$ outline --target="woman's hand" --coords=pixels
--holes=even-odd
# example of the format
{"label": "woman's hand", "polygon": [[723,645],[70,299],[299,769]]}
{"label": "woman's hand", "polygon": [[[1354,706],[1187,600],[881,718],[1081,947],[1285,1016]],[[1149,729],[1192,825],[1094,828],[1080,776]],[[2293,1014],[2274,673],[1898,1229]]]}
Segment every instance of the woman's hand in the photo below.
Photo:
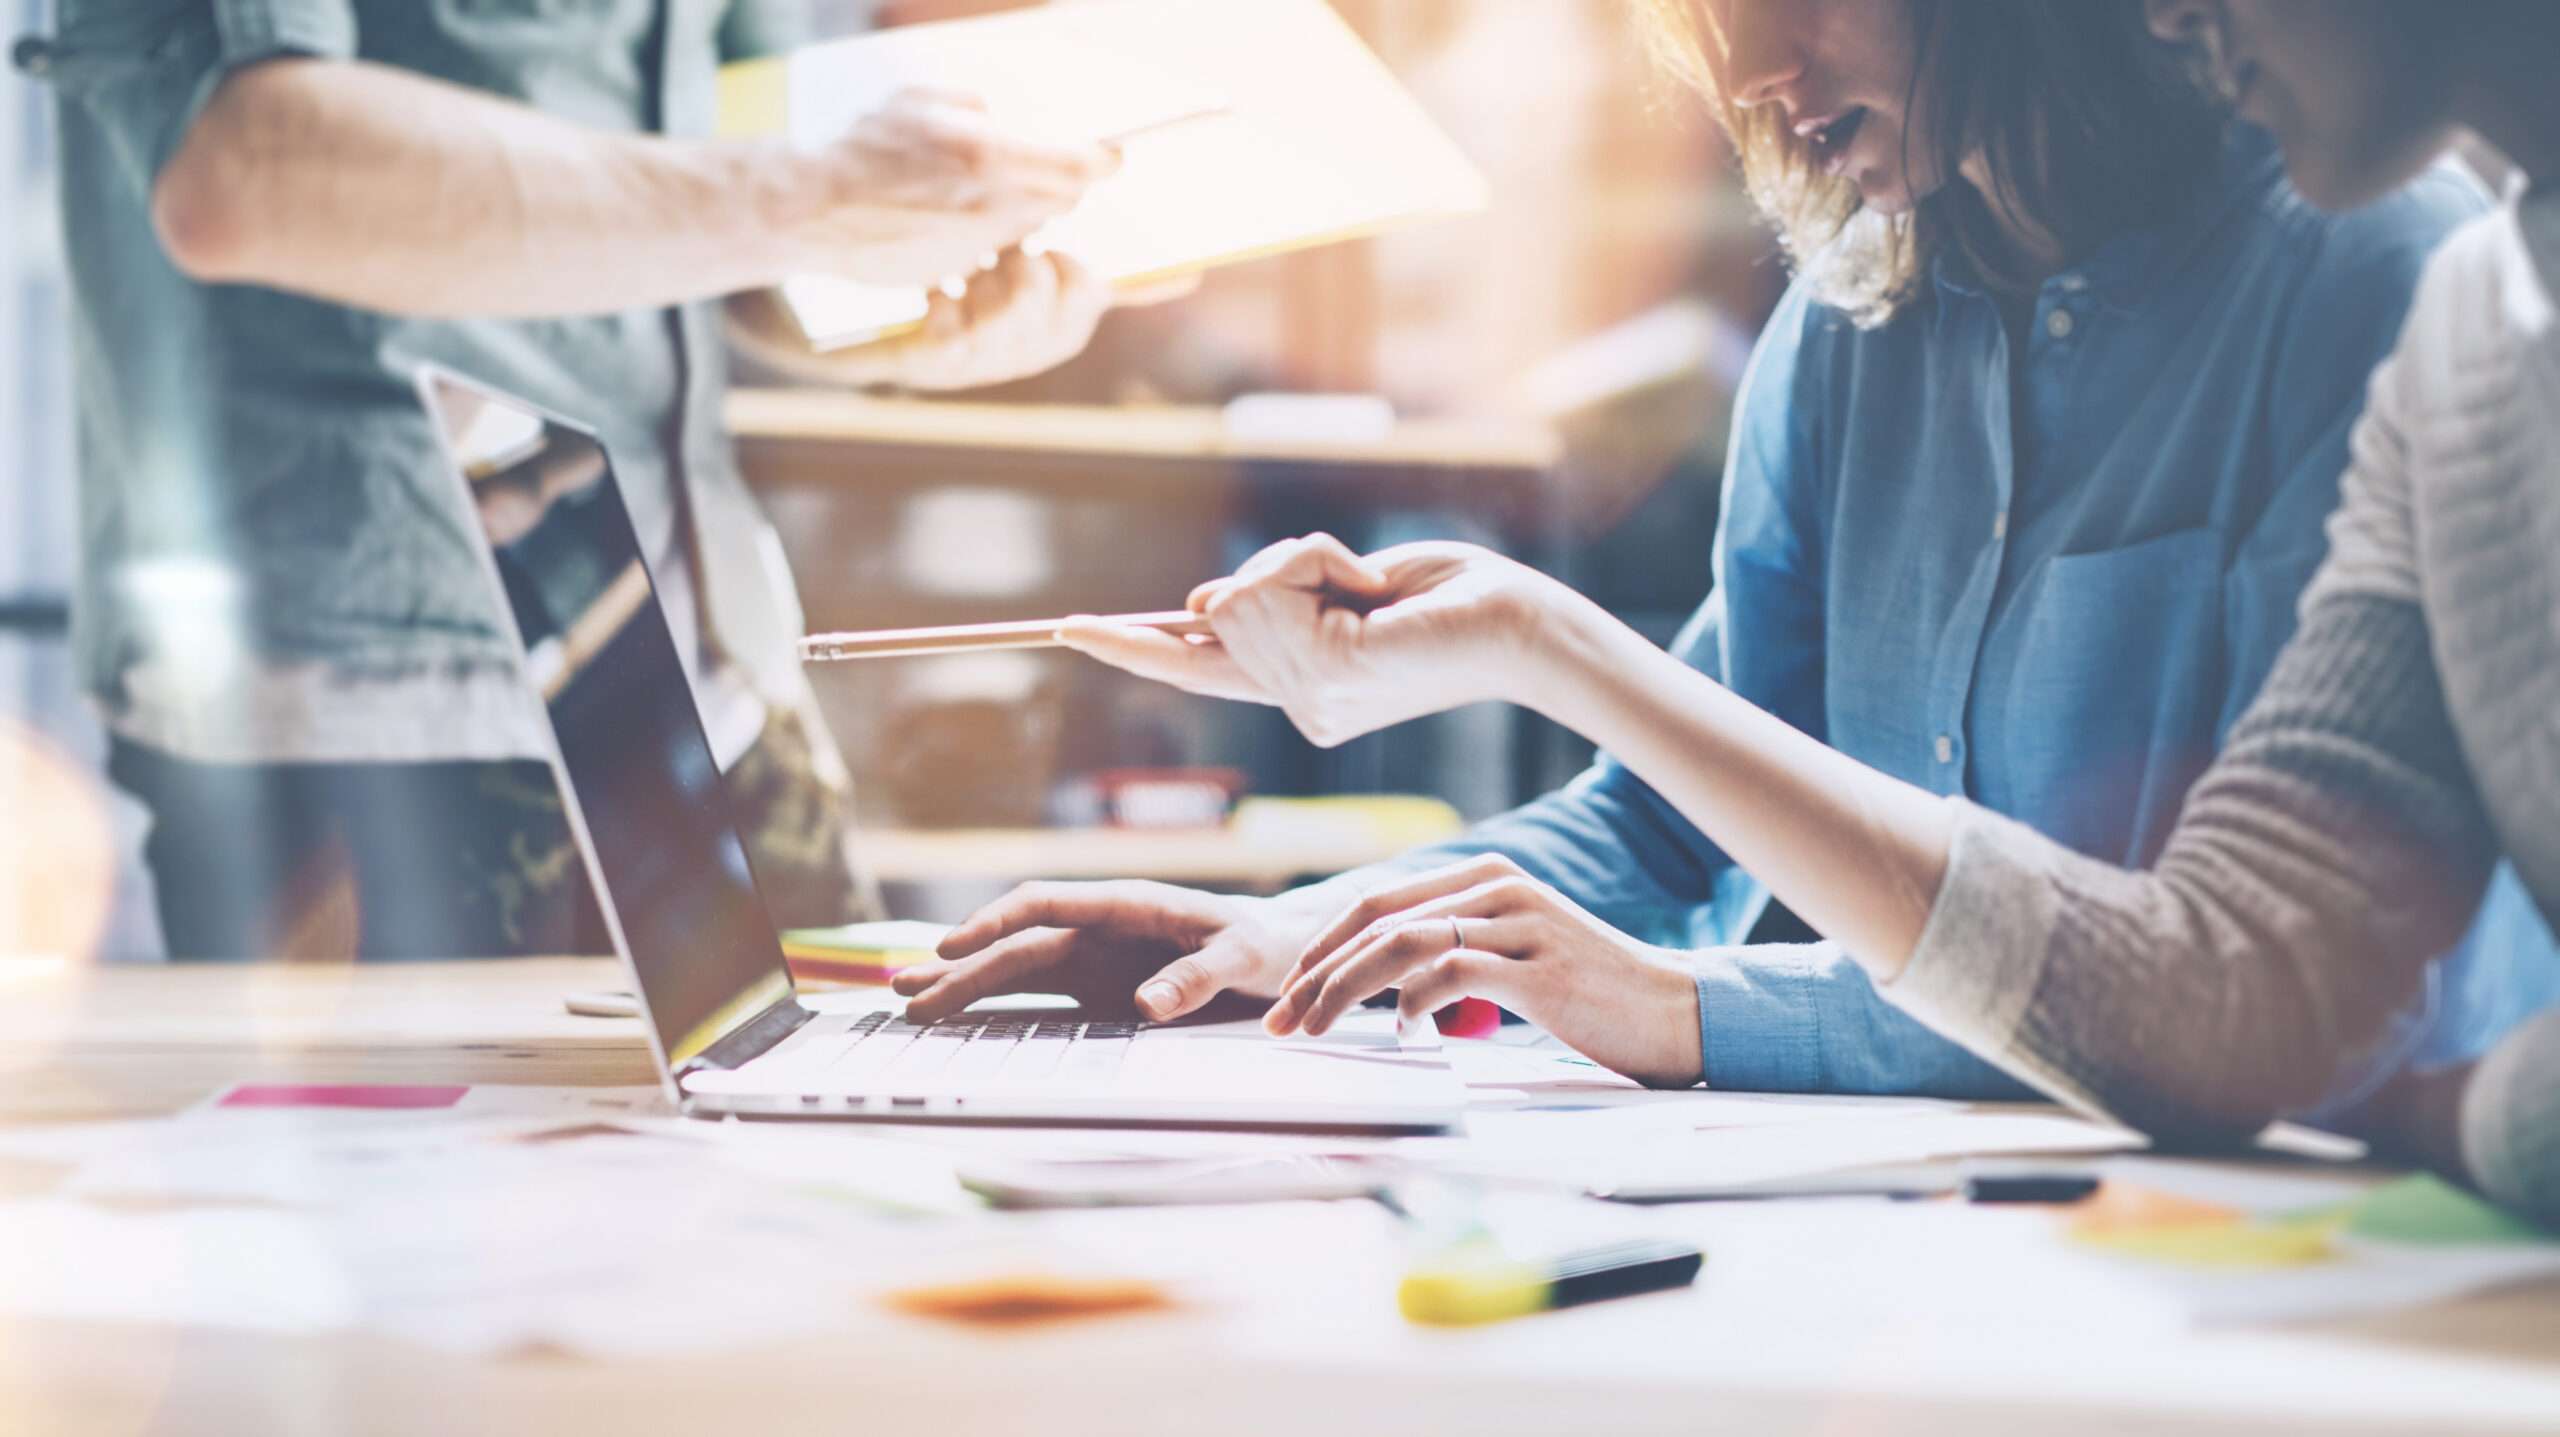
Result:
{"label": "woman's hand", "polygon": [[1477,546],[1445,542],[1408,544],[1362,558],[1326,534],[1277,543],[1249,561],[1232,577],[1205,584],[1191,596],[1190,607],[1208,620],[1215,638],[1185,638],[1091,621],[1073,621],[1060,632],[1067,646],[1133,673],[1200,694],[1279,706],[1310,741],[1328,747],[1405,720],[1486,700],[1521,699],[1533,679],[1526,662],[1550,616],[1584,600],[1538,571]]}
{"label": "woman's hand", "polygon": [[918,1021],[933,1021],[990,995],[1027,991],[1064,993],[1099,1009],[1136,1012],[1159,1022],[1192,1012],[1223,990],[1266,998],[1274,994],[1314,923],[1281,900],[1211,894],[1149,881],[1025,884],[952,929],[938,949],[942,961],[905,970],[892,979],[894,991],[911,999],[907,1014]]}
{"label": "woman's hand", "polygon": [[1653,1087],[1693,1085],[1703,1070],[1695,981],[1666,951],[1628,939],[1499,855],[1486,855],[1373,892],[1341,914],[1303,951],[1264,1022],[1269,1032],[1322,1034],[1350,1008],[1377,991],[1398,987],[1400,1018],[1413,1020],[1464,997],[1486,997],[1522,1015],[1597,1062]]}

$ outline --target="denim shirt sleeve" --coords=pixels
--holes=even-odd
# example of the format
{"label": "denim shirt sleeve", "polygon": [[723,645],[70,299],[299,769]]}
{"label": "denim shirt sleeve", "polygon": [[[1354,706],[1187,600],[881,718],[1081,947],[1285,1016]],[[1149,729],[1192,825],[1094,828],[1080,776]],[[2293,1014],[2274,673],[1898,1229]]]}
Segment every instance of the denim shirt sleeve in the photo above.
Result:
{"label": "denim shirt sleeve", "polygon": [[[1797,290],[1784,301],[1759,340],[1737,402],[1714,552],[1715,590],[1672,642],[1674,656],[1820,737],[1822,650],[1818,538],[1810,531],[1819,501],[1814,412],[1800,397],[1809,301]],[[1606,754],[1565,789],[1478,825],[1457,839],[1337,879],[1349,891],[1486,852],[1503,854],[1607,923],[1646,942],[1687,946],[1700,940],[1701,911],[1708,910],[1709,939],[1740,936],[1760,905],[1734,900],[1742,885],[1729,859],[1651,787]]]}
{"label": "denim shirt sleeve", "polygon": [[1800,945],[1759,945],[1709,950],[1698,955],[1697,985],[1707,1088],[1741,1091],[1875,1095],[1922,1095],[1984,1101],[2037,1099],[2034,1090],[1879,996],[1862,967],[1832,942]]}
{"label": "denim shirt sleeve", "polygon": [[[288,54],[346,58],[356,54],[357,26],[352,0],[188,0],[141,5],[101,0],[64,0],[46,59],[45,75],[66,100],[79,102],[102,124],[118,160],[148,185],[178,148],[194,119],[223,79],[240,67]],[[96,182],[66,173],[65,184]]]}

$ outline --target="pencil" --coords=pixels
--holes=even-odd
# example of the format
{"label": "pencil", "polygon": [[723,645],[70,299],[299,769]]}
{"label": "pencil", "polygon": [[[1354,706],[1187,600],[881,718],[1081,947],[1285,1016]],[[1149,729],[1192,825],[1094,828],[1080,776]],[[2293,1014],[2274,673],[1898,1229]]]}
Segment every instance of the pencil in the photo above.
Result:
{"label": "pencil", "polygon": [[[1062,618],[1037,621],[811,634],[800,641],[801,660],[812,663],[967,652],[1047,648],[1057,646],[1057,632],[1068,620]],[[1187,611],[1102,616],[1100,622],[1129,627],[1149,628],[1180,636],[1210,633],[1206,621]]]}

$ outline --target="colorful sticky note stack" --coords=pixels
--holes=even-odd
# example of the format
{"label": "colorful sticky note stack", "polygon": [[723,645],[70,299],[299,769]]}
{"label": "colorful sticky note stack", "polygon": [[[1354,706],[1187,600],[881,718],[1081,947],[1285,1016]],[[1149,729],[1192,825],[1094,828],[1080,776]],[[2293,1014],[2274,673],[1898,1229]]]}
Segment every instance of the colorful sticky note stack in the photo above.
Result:
{"label": "colorful sticky note stack", "polygon": [[948,930],[941,925],[909,921],[885,921],[851,924],[830,928],[794,929],[782,933],[782,950],[794,980],[805,988],[819,988],[885,985],[898,970],[934,960],[936,947]]}
{"label": "colorful sticky note stack", "polygon": [[2432,1174],[2418,1174],[2381,1184],[2350,1200],[2287,1213],[2262,1215],[2112,1180],[2076,1212],[2068,1230],[2072,1241],[2125,1255],[2194,1266],[2229,1268],[2295,1267],[2341,1255],[2340,1238],[2363,1244],[2441,1248],[2560,1242],[2560,1234],[2549,1233]]}
{"label": "colorful sticky note stack", "polygon": [[2346,1222],[2344,1214],[2267,1220],[2237,1208],[2192,1199],[2111,1179],[2075,1211],[2067,1230],[2073,1242],[2122,1255],[2190,1266],[2222,1268],[2292,1268],[2326,1260],[2335,1254],[2334,1235]]}

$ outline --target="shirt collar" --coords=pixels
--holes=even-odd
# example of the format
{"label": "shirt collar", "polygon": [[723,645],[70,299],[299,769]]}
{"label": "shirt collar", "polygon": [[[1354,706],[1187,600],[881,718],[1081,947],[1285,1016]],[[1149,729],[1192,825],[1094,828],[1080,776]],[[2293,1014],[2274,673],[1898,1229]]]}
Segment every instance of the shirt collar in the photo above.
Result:
{"label": "shirt collar", "polygon": [[[2108,240],[2085,259],[2050,278],[2046,287],[2088,294],[2109,307],[2129,312],[2137,309],[2194,254],[2234,211],[2259,202],[2282,177],[2282,160],[2270,135],[2256,127],[2235,122],[2229,129],[2209,177],[2160,225],[2127,231]],[[1989,291],[1959,256],[1943,252],[1932,260],[1932,282],[1942,291],[1984,299]]]}

